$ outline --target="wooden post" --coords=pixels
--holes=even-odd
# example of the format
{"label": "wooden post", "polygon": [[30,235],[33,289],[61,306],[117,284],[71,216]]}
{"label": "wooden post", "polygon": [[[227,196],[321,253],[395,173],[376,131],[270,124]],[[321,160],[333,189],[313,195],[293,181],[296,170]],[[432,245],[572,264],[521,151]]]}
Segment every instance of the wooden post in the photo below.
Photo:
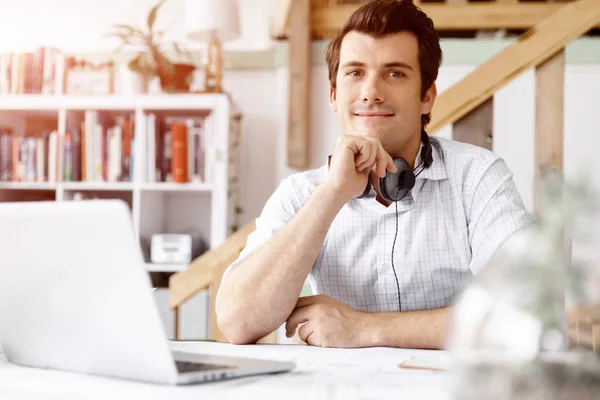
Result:
{"label": "wooden post", "polygon": [[179,306],[176,306],[174,309],[174,338],[175,340],[179,340]]}
{"label": "wooden post", "polygon": [[[536,67],[535,82],[536,97],[535,116],[535,165],[534,188],[534,207],[537,212],[540,206],[540,199],[537,189],[547,173],[556,173],[563,175],[563,144],[564,122],[564,87],[565,65],[565,53],[564,48]],[[562,241],[565,260],[571,258],[571,241],[563,233]],[[566,287],[563,287],[564,292],[566,296]],[[563,297],[563,304],[565,304],[566,299]]]}
{"label": "wooden post", "polygon": [[308,138],[309,108],[310,62],[311,27],[310,0],[294,0],[291,5],[290,14],[289,61],[288,65],[289,74],[288,135],[287,154],[289,167],[304,169],[308,167]]}
{"label": "wooden post", "polygon": [[[553,170],[562,173],[563,169],[563,142],[564,120],[564,85],[565,53],[562,49],[536,68],[536,75],[535,79],[536,91],[535,130],[535,188],[539,183],[545,170]],[[534,196],[536,208],[539,200]]]}
{"label": "wooden post", "polygon": [[452,136],[454,140],[468,143],[485,148],[491,151],[493,150],[493,96],[458,121],[454,123]]}

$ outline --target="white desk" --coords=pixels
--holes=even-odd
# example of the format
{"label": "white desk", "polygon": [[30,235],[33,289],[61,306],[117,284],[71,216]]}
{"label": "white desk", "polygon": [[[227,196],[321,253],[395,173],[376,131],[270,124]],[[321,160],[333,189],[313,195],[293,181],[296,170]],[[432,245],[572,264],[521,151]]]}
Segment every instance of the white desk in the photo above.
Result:
{"label": "white desk", "polygon": [[295,361],[297,366],[292,372],[282,374],[250,377],[226,381],[180,387],[170,387],[56,371],[50,371],[20,367],[8,363],[0,353],[0,400],[23,399],[31,400],[44,399],[107,399],[114,400],[123,398],[140,400],[155,399],[175,400],[180,399],[266,399],[289,400],[298,399],[307,400],[330,399],[341,400],[364,399],[452,399],[450,373],[400,369],[397,364],[414,356],[440,357],[441,352],[380,348],[358,349],[327,349],[294,345],[260,345],[238,346],[216,343],[181,342],[170,344],[174,350],[195,351],[206,353]]}

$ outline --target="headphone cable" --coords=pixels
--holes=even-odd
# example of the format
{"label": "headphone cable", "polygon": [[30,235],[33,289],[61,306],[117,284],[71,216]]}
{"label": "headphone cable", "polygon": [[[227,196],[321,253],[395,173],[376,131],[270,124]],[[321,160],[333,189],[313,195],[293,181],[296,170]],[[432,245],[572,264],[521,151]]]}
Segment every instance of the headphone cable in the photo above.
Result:
{"label": "headphone cable", "polygon": [[[393,242],[392,250],[391,255],[391,260],[392,268],[394,273],[397,289],[398,302],[399,306],[399,311],[402,311],[400,292],[398,277],[395,269],[394,260],[394,250],[398,232],[398,201],[394,201],[396,210],[395,215],[395,234]],[[398,189],[399,193],[400,189]]]}
{"label": "headphone cable", "polygon": [[[402,311],[401,298],[400,293],[399,282],[394,263],[394,252],[396,240],[397,239],[399,219],[398,214],[398,202],[394,200],[395,206],[395,234],[392,247],[391,258],[391,263],[396,283],[399,309],[400,313]],[[420,175],[426,167],[423,160],[418,166],[413,169],[413,173],[419,166],[423,167],[421,169],[415,176],[416,177]],[[400,188],[397,189],[396,197],[397,199]]]}

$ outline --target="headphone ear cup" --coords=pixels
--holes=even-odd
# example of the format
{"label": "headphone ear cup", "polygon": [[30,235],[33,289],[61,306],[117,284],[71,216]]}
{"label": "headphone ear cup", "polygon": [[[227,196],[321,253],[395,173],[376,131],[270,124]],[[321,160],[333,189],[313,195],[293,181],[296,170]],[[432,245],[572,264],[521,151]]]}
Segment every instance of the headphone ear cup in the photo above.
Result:
{"label": "headphone ear cup", "polygon": [[379,190],[382,197],[387,201],[393,201],[390,197],[387,191],[387,187],[388,177],[389,172],[386,172],[386,176],[382,178],[380,177],[378,178]]}
{"label": "headphone ear cup", "polygon": [[413,173],[408,163],[402,158],[394,158],[394,163],[397,168],[397,172],[393,173],[389,171],[386,172],[386,176],[378,180],[381,196],[386,200],[392,202],[398,201],[404,198],[412,187],[410,188],[405,188],[406,174],[411,174]]}

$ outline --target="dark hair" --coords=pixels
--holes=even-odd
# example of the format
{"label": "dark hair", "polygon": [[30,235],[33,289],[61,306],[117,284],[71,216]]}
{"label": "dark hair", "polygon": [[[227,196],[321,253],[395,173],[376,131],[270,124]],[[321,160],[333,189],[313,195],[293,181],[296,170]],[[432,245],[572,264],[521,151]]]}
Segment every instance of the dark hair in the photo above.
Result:
{"label": "dark hair", "polygon": [[[432,21],[421,9],[414,5],[412,0],[374,0],[364,5],[352,14],[343,27],[341,33],[327,46],[325,57],[328,67],[330,86],[336,91],[336,78],[339,67],[341,46],[344,36],[351,31],[355,31],[375,37],[380,37],[390,34],[402,32],[410,32],[417,38],[419,51],[418,55],[421,79],[421,99],[436,80],[442,60],[442,53],[437,32]],[[421,115],[422,128],[431,120],[431,114]]]}

